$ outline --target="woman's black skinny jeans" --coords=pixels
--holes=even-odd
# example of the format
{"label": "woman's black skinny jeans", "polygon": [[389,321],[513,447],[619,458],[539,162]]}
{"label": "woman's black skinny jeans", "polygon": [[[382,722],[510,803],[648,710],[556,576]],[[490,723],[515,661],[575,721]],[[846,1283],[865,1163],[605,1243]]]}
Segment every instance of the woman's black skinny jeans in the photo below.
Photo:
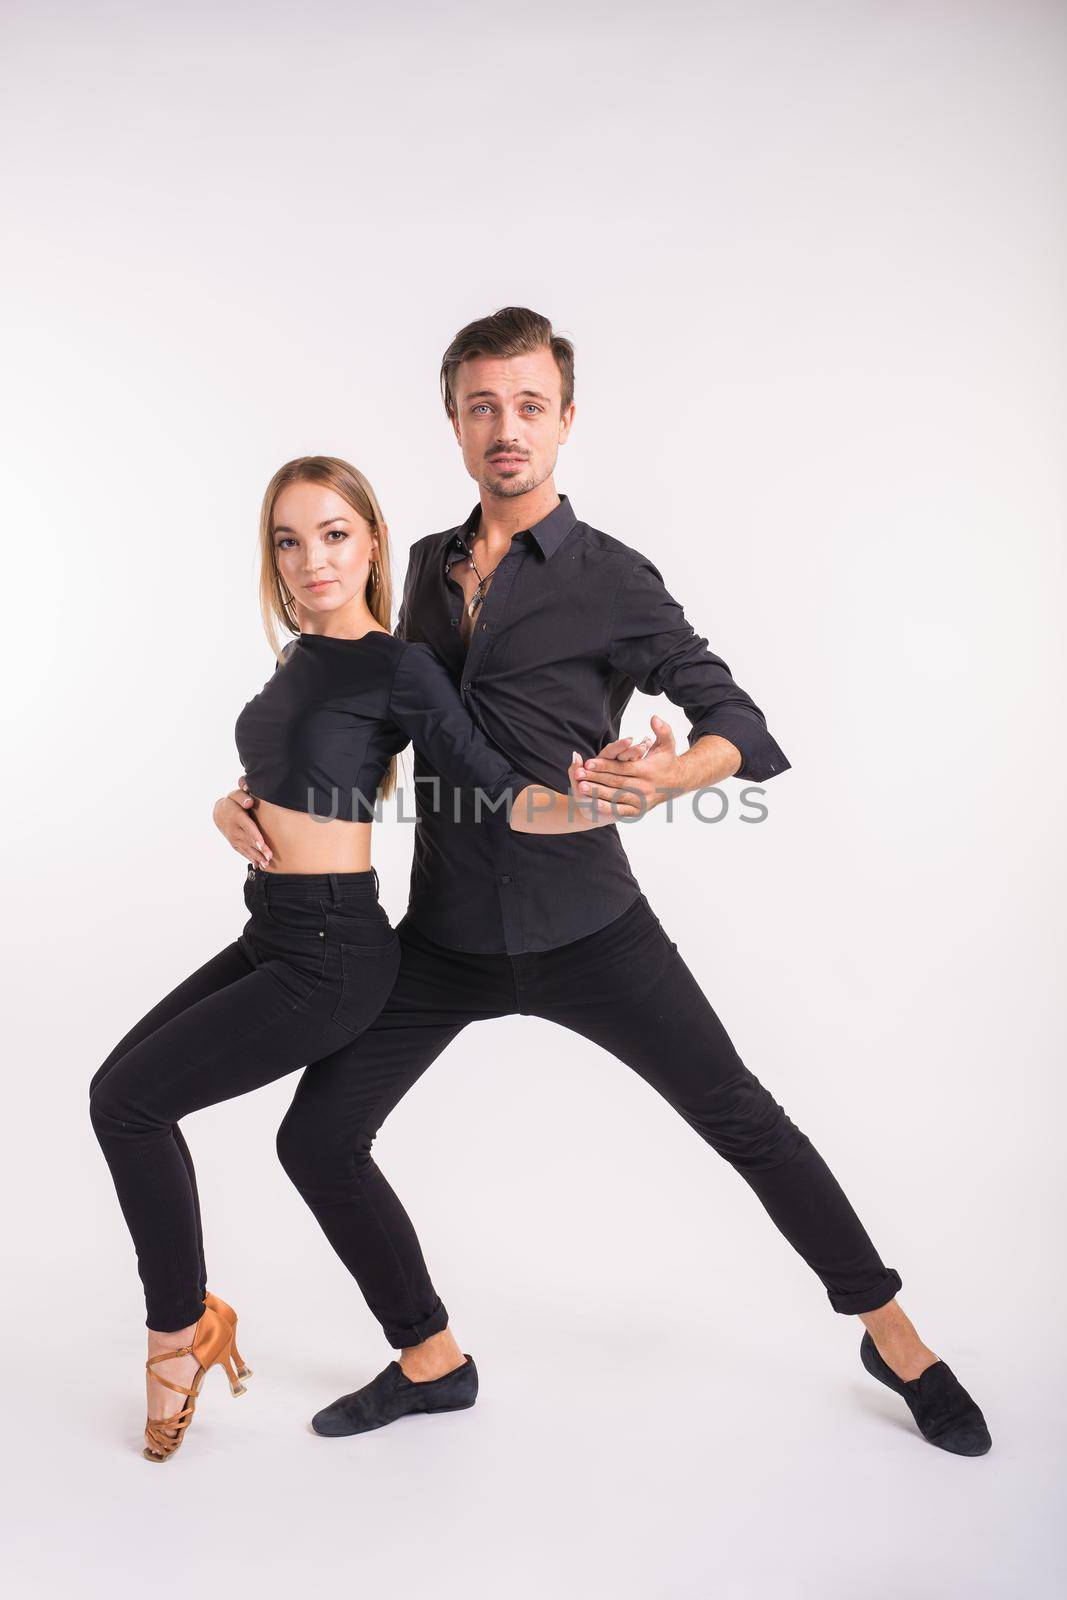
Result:
{"label": "woman's black skinny jeans", "polygon": [[379,901],[377,872],[314,874],[264,874],[249,866],[244,897],[250,915],[240,937],[185,980],[140,1021],[115,1048],[91,1081],[91,1121],[111,1170],[121,1206],[133,1238],[146,1299],[148,1328],[174,1332],[196,1322],[203,1311],[207,1275],[193,1162],[177,1123],[187,1114],[256,1089],[350,1045],[381,1010],[400,968],[400,944]]}

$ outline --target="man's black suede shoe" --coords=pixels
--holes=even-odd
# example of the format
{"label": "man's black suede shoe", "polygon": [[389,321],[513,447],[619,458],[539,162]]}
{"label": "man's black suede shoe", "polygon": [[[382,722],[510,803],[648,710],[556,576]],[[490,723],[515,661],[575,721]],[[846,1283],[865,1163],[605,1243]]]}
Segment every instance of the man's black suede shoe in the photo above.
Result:
{"label": "man's black suede shoe", "polygon": [[869,1331],[865,1331],[860,1346],[861,1361],[868,1372],[904,1398],[924,1438],[932,1444],[953,1453],[968,1456],[982,1455],[991,1448],[992,1440],[982,1412],[943,1360],[938,1359],[914,1380],[902,1381],[881,1357]]}
{"label": "man's black suede shoe", "polygon": [[397,1361],[393,1361],[376,1377],[361,1389],[340,1398],[314,1416],[311,1425],[317,1434],[334,1437],[346,1436],[373,1430],[407,1415],[458,1410],[473,1406],[478,1392],[478,1373],[472,1357],[466,1354],[464,1364],[438,1379],[426,1382],[414,1382],[406,1377]]}

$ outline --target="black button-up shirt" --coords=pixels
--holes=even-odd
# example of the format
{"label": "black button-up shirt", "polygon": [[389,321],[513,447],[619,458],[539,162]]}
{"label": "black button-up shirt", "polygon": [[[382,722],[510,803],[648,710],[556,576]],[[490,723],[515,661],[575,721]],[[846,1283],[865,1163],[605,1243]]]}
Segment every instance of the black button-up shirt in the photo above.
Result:
{"label": "black button-up shirt", "polygon": [[[557,508],[533,527],[514,536],[487,589],[465,653],[459,632],[464,595],[449,568],[468,555],[481,512],[477,505],[463,526],[422,538],[411,549],[397,629],[400,637],[429,644],[451,671],[473,719],[517,771],[564,793],[573,749],[590,758],[619,735],[621,716],[635,688],[649,695],[663,693],[683,709],[691,725],[689,744],[706,734],[720,734],[738,747],[744,759],[737,775],[760,784],[791,765],[769,732],[762,712],[693,628],[647,556],[578,520],[565,495]],[[640,892],[614,824],[574,835],[538,836],[512,832],[502,811],[473,820],[470,806],[439,778],[424,752],[415,746],[416,823],[408,917],[426,936],[449,948],[481,953],[521,953],[558,947],[595,931],[623,913]]]}

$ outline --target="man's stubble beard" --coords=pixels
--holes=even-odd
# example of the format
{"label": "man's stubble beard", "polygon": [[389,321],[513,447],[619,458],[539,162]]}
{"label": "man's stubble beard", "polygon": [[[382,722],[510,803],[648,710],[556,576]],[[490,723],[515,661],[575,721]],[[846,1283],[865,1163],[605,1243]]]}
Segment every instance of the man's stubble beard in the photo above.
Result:
{"label": "man's stubble beard", "polygon": [[494,479],[485,474],[477,480],[482,488],[491,494],[503,498],[513,498],[531,492],[552,476],[556,462],[555,457],[539,477],[535,471],[512,478]]}

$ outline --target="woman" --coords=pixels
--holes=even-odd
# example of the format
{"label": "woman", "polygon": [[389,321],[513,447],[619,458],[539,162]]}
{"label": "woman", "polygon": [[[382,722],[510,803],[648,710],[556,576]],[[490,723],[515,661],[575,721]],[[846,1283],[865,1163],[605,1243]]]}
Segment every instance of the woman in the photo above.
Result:
{"label": "woman", "polygon": [[[290,462],[273,477],[263,500],[260,530],[260,597],[265,627],[278,659],[274,675],[241,712],[236,730],[239,755],[257,799],[259,827],[270,846],[270,864],[250,866],[244,892],[249,918],[240,937],[190,976],[143,1018],[112,1052],[91,1083],[91,1116],[135,1244],[146,1299],[148,1413],[143,1454],[152,1462],[166,1462],[182,1443],[206,1370],[221,1365],[237,1395],[250,1371],[237,1352],[235,1312],[208,1291],[194,1165],[177,1123],[194,1110],[243,1094],[332,1054],[371,1024],[388,997],[399,965],[399,942],[379,902],[377,876],[370,863],[374,799],[394,791],[396,754],[414,737],[449,785],[482,792],[494,809],[511,794],[510,827],[542,835],[608,825],[634,808],[578,798],[578,753],[570,770],[571,797],[533,785],[487,742],[464,709],[447,670],[425,645],[403,643],[389,632],[391,601],[388,530],[371,486],[358,470],[335,458],[311,457]],[[278,653],[277,626],[296,636]]]}

